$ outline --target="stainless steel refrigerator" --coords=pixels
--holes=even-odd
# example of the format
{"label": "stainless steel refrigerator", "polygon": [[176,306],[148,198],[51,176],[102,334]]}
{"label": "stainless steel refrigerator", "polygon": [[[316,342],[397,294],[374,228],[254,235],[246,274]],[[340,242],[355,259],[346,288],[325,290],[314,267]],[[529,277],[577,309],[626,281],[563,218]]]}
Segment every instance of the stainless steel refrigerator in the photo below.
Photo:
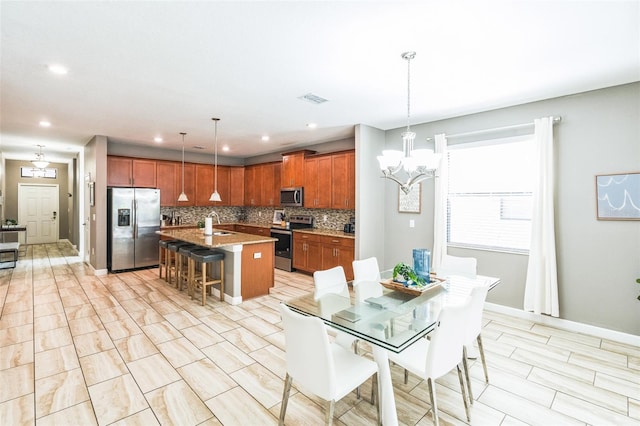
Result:
{"label": "stainless steel refrigerator", "polygon": [[108,188],[108,219],[107,266],[110,271],[118,271],[155,266],[158,264],[159,235],[155,232],[160,230],[160,190],[144,188]]}

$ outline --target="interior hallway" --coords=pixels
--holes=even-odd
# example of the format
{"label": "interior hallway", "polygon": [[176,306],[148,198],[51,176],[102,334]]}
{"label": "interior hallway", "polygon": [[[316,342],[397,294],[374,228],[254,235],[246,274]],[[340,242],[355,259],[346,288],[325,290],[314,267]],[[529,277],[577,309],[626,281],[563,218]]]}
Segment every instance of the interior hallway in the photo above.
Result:
{"label": "interior hallway", "polygon": [[[56,244],[30,245],[15,269],[0,270],[0,425],[140,424],[222,425],[256,425],[277,424],[285,372],[283,335],[276,306],[282,300],[312,291],[313,282],[310,276],[276,270],[276,284],[271,294],[233,306],[209,298],[205,308],[157,278],[157,268],[95,277],[66,241]],[[572,424],[640,424],[640,348],[572,332],[485,311],[483,335],[489,366],[490,385],[485,385],[480,361],[472,362],[473,389],[476,400],[471,412],[473,425]],[[432,425],[427,384],[411,376],[407,385],[402,384],[402,369],[392,367],[400,425]],[[451,374],[438,381],[437,394],[441,424],[466,424],[456,374]],[[324,417],[318,400],[292,389],[287,414],[287,424],[321,424]],[[375,407],[351,394],[336,405],[336,425],[375,424]]]}

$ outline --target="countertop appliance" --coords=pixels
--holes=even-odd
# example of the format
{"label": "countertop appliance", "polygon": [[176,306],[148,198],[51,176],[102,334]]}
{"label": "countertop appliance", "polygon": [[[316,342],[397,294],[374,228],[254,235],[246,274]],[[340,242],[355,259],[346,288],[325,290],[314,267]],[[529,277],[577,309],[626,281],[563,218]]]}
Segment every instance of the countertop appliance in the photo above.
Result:
{"label": "countertop appliance", "polygon": [[313,216],[301,215],[294,215],[289,217],[289,223],[288,227],[272,226],[271,228],[270,237],[278,239],[275,243],[275,267],[282,270],[289,271],[293,271],[292,265],[293,261],[293,230],[298,229],[313,228]]}
{"label": "countertop appliance", "polygon": [[354,233],[356,232],[355,217],[350,217],[349,223],[345,224],[343,228],[343,232],[348,233]]}
{"label": "countertop appliance", "polygon": [[303,207],[303,198],[304,192],[302,187],[293,187],[291,188],[281,188],[280,193],[280,206],[287,207]]}
{"label": "countertop appliance", "polygon": [[155,232],[160,230],[160,190],[145,188],[108,188],[107,204],[108,208],[108,217],[107,266],[110,271],[118,271],[157,266],[158,262],[159,235]]}

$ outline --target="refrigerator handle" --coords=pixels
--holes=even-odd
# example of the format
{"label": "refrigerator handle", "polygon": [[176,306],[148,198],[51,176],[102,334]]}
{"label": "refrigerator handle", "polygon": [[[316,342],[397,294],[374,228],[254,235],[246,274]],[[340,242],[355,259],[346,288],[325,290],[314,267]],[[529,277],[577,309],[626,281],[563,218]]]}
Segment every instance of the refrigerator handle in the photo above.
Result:
{"label": "refrigerator handle", "polygon": [[137,213],[138,209],[138,202],[135,198],[133,201],[133,218],[134,216],[133,225],[133,238],[136,239],[138,238],[138,217]]}

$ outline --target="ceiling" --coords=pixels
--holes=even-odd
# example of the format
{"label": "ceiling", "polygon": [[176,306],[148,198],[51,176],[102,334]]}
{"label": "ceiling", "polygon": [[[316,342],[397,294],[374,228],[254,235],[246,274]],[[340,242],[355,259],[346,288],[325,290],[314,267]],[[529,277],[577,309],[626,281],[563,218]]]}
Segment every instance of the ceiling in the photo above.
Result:
{"label": "ceiling", "polygon": [[[532,1],[310,2],[228,2],[200,1],[131,2],[1,1],[0,5],[1,32],[0,105],[0,148],[7,159],[33,159],[40,143],[48,161],[64,161],[73,156],[95,135],[104,135],[118,142],[181,149],[181,132],[186,132],[185,149],[193,152],[198,144],[213,152],[214,128],[212,117],[219,117],[218,141],[230,149],[225,155],[243,158],[352,137],[356,123],[387,130],[407,124],[407,63],[399,56],[408,49],[418,52],[411,64],[411,123],[425,122],[632,82],[640,80],[640,1]],[[329,101],[318,106],[298,98],[310,92]],[[70,70],[63,77],[47,71],[50,64],[62,64]],[[47,119],[52,125],[43,129],[37,123]],[[162,143],[153,142],[156,135],[164,138]],[[306,127],[311,122],[318,124],[316,130]],[[269,142],[260,141],[262,135],[269,135]]]}

